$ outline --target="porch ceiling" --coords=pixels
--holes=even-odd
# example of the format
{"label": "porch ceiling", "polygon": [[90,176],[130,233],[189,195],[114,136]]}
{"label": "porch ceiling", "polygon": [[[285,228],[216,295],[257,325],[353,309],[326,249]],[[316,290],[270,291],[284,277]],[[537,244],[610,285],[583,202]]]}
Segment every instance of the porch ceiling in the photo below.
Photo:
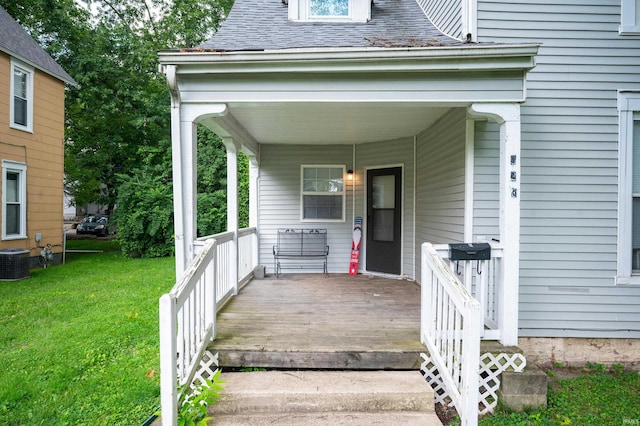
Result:
{"label": "porch ceiling", "polygon": [[288,102],[276,103],[233,103],[227,104],[230,113],[258,143],[275,144],[355,144],[396,139],[415,135],[427,128],[448,110],[451,106],[416,103],[382,102],[378,103],[365,102]]}

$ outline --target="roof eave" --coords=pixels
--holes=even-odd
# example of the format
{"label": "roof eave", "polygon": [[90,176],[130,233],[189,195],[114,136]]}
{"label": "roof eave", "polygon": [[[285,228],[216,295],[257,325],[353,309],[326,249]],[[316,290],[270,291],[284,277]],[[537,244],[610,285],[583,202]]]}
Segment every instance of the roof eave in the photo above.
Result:
{"label": "roof eave", "polygon": [[79,86],[77,82],[70,76],[65,72],[64,75],[52,71],[14,52],[1,46],[0,47],[0,51],[5,53],[10,56],[36,69],[61,81],[75,87]]}
{"label": "roof eave", "polygon": [[520,69],[529,70],[535,66],[535,58],[540,44],[466,44],[453,46],[393,48],[341,48],[269,50],[261,51],[159,51],[160,65],[177,65],[179,74],[202,73],[224,73],[241,71],[245,73],[258,72],[309,72],[380,71],[442,71],[455,70],[459,71]]}

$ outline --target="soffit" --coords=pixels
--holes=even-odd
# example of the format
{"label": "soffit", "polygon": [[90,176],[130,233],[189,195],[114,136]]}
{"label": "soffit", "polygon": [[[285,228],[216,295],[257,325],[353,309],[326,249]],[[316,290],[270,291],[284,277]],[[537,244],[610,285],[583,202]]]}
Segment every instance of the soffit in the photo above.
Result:
{"label": "soffit", "polygon": [[229,112],[259,144],[355,144],[388,140],[414,136],[427,128],[448,110],[451,106],[416,103],[352,103],[348,102],[336,103],[297,103],[228,103]]}

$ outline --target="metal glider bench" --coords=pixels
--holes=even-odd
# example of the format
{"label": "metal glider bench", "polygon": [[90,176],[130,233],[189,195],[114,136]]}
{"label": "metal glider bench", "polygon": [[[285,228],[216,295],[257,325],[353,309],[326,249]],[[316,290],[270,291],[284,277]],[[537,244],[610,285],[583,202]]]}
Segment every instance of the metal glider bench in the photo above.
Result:
{"label": "metal glider bench", "polygon": [[[327,229],[306,229],[282,228],[277,230],[277,244],[273,246],[274,268],[277,278],[283,269],[294,269],[313,268],[318,267],[317,263],[321,262],[323,271],[326,276],[328,272],[327,265],[327,259],[329,252],[329,247],[327,244]],[[308,260],[319,262],[304,263]],[[283,264],[282,260],[291,260]]]}

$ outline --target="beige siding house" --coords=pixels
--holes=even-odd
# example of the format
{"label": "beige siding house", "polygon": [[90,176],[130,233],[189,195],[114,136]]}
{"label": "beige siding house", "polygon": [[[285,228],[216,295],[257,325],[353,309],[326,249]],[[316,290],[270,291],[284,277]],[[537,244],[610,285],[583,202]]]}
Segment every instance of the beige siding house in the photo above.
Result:
{"label": "beige siding house", "polygon": [[0,177],[1,203],[1,227],[0,250],[17,249],[30,252],[31,265],[36,264],[43,249],[50,245],[55,259],[59,259],[63,242],[64,107],[65,84],[75,84],[73,79],[0,7],[0,159],[2,170]]}

